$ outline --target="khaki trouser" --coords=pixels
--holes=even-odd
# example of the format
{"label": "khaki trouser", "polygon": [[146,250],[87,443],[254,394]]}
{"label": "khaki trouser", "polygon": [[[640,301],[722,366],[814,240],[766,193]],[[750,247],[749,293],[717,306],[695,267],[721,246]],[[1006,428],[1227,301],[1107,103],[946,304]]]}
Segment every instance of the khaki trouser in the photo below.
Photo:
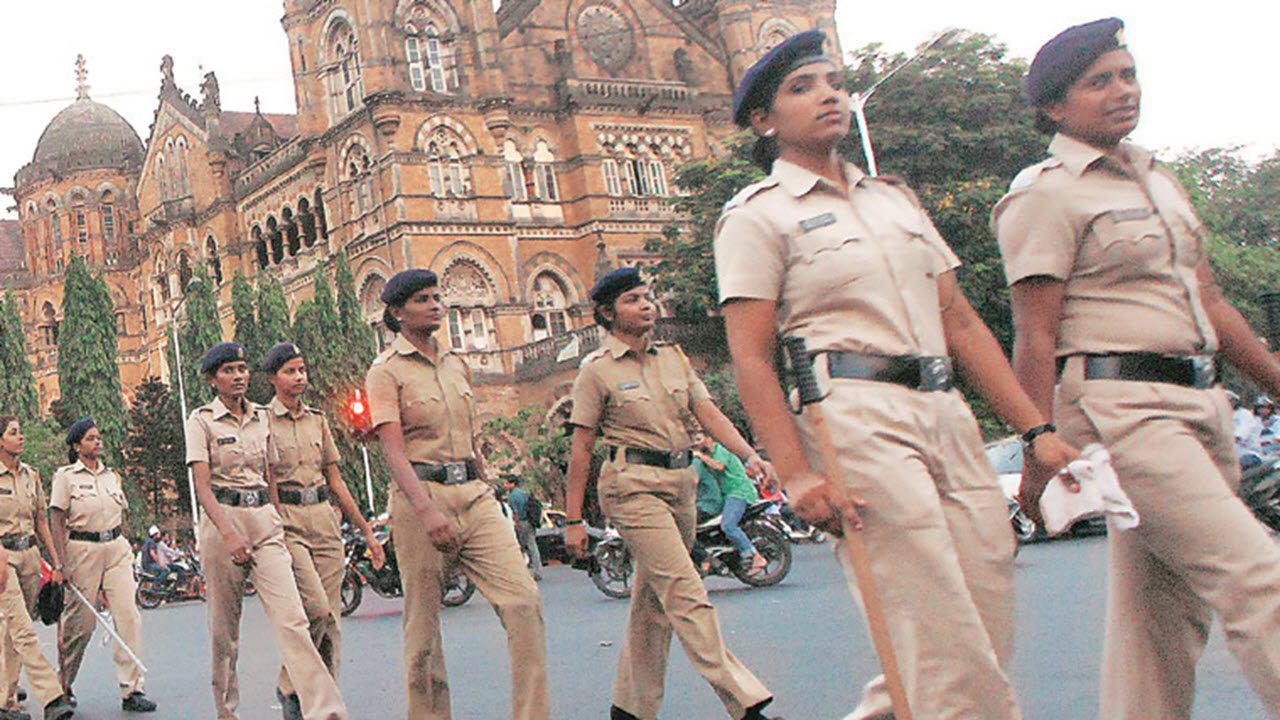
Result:
{"label": "khaki trouser", "polygon": [[[545,646],[545,629],[537,587],[525,567],[510,519],[504,516],[488,485],[478,480],[451,486],[428,482],[422,484],[435,505],[453,524],[462,544],[456,560],[484,597],[491,603],[507,633],[511,659],[513,720],[547,720],[550,715]],[[403,621],[408,720],[448,720],[452,718],[439,621],[446,558],[429,541],[420,517],[398,490],[393,490],[390,505],[392,536],[405,594]],[[476,678],[482,685],[492,678]]]}
{"label": "khaki trouser", "polygon": [[1120,482],[1141,517],[1139,528],[1111,532],[1107,614],[1101,687],[1101,717],[1105,720],[1174,720],[1191,717],[1197,661],[1205,645],[1214,613],[1221,615],[1228,646],[1271,717],[1280,717],[1280,550],[1236,495],[1240,474],[1233,448],[1233,413],[1222,389],[1198,390],[1165,384],[1101,380],[1083,381],[1079,360],[1070,361],[1057,390],[1055,418],[1061,433],[1072,443],[1102,442],[1109,450]]}
{"label": "khaki trouser", "polygon": [[[105,594],[116,630],[136,655],[142,656],[141,617],[136,604],[132,552],[127,538],[121,537],[107,543],[91,542],[69,539],[66,544],[65,577],[91,602],[97,603],[100,594]],[[65,607],[59,640],[59,664],[63,685],[68,689],[74,685],[86,650],[96,629],[97,617],[75,594],[70,588],[66,588]],[[124,649],[113,642],[116,675],[122,698],[144,690],[143,674]]]}
{"label": "khaki trouser", "polygon": [[345,720],[348,716],[337,686],[311,641],[306,618],[294,579],[290,555],[284,544],[282,522],[275,508],[270,505],[252,508],[223,506],[225,520],[243,534],[250,542],[252,561],[243,567],[234,564],[219,531],[206,516],[201,518],[200,547],[207,584],[208,615],[212,655],[212,686],[217,720],[236,720],[239,695],[236,668],[244,582],[251,577],[276,636],[277,647],[298,693],[303,714],[307,720]]}
{"label": "khaki trouser", "polygon": [[671,470],[642,465],[628,465],[620,458],[604,465],[599,482],[600,506],[629,547],[635,568],[628,625],[621,651],[613,691],[614,705],[644,720],[655,718],[661,705],[672,632],[677,636],[692,666],[705,678],[733,718],[743,718],[747,709],[771,698],[771,693],[726,647],[715,610],[690,556],[696,525],[695,497],[697,478],[693,469]]}
{"label": "khaki trouser", "polygon": [[[345,567],[345,556],[338,518],[331,503],[324,502],[309,506],[281,505],[285,534],[285,543],[291,556],[294,576],[308,622],[312,641],[330,673],[336,680],[340,663],[340,634],[341,588]],[[277,685],[285,695],[293,694],[294,688],[286,669],[281,666]]]}
{"label": "khaki trouser", "polygon": [[[1021,717],[1005,667],[1012,652],[1014,627],[1013,538],[1007,514],[1007,502],[985,457],[981,434],[973,415],[958,392],[927,392],[871,381],[836,380],[822,406],[841,467],[834,473],[865,500],[863,536],[913,716],[930,720],[1015,720]],[[850,720],[893,718],[883,676],[871,680]],[[861,604],[860,592],[841,543],[835,546],[856,601]],[[814,467],[821,468],[807,422],[801,423]]]}
{"label": "khaki trouser", "polygon": [[32,622],[36,600],[39,592],[40,552],[34,546],[23,551],[7,551],[8,560],[7,579],[4,590],[0,594],[0,610],[6,631],[0,662],[3,666],[4,688],[3,709],[19,708],[16,696],[20,669],[25,669],[34,694],[43,707],[58,698],[64,691],[52,666],[42,653]]}

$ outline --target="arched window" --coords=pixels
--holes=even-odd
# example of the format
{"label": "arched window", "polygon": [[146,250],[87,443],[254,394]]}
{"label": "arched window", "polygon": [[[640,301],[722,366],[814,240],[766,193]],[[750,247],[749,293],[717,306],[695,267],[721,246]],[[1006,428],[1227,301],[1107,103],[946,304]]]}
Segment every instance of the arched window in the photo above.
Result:
{"label": "arched window", "polygon": [[295,256],[300,248],[300,239],[298,226],[294,219],[293,213],[290,208],[286,207],[282,210],[283,230],[285,235],[287,250],[290,257]]}
{"label": "arched window", "polygon": [[122,311],[117,311],[114,316],[115,318],[116,334],[122,336],[127,334],[127,328],[126,313]]}
{"label": "arched window", "polygon": [[311,211],[311,206],[309,200],[305,197],[298,200],[298,220],[301,226],[301,231],[303,244],[307,247],[312,247],[316,239],[316,220],[315,216]]}
{"label": "arched window", "polygon": [[266,223],[268,240],[270,245],[272,262],[277,264],[283,261],[284,257],[284,247],[282,234],[278,228],[278,222],[274,216],[269,216]]}
{"label": "arched window", "polygon": [[347,155],[345,177],[350,184],[352,217],[360,217],[373,209],[373,196],[371,164],[367,155],[362,147],[355,145],[349,151]]}
{"label": "arched window", "polygon": [[451,348],[460,351],[478,351],[487,349],[491,346],[492,324],[491,316],[497,299],[496,293],[485,274],[477,264],[467,260],[457,260],[445,272],[440,285],[444,303],[448,309],[448,328]]}
{"label": "arched window", "polygon": [[316,218],[317,228],[321,238],[328,239],[328,232],[326,210],[323,198],[323,189],[317,187],[314,193],[314,211]]}
{"label": "arched window", "polygon": [[178,263],[179,294],[184,295],[193,275],[190,258],[185,250],[178,253]]}
{"label": "arched window", "polygon": [[539,141],[536,146],[535,152],[533,156],[534,164],[534,196],[537,201],[558,201],[558,188],[556,180],[554,165],[554,157],[546,141]]}
{"label": "arched window", "polygon": [[221,285],[223,281],[222,270],[220,259],[218,255],[218,247],[217,242],[213,235],[209,235],[206,239],[205,248],[209,273],[216,285]]}
{"label": "arched window", "polygon": [[189,149],[185,137],[179,136],[175,142],[174,149],[174,194],[178,197],[184,197],[190,194],[188,168],[188,161]]}
{"label": "arched window", "polygon": [[267,244],[263,236],[260,226],[254,225],[251,231],[251,235],[256,253],[258,265],[260,269],[265,269],[269,263],[269,257]]}
{"label": "arched window", "polygon": [[523,168],[523,158],[516,145],[512,140],[506,139],[503,146],[503,155],[502,180],[504,194],[514,201],[521,202],[526,201],[528,196],[526,180]]}
{"label": "arched window", "polygon": [[167,200],[172,196],[170,172],[165,154],[158,151],[154,165],[155,175],[159,183],[161,198],[163,200]]}
{"label": "arched window", "polygon": [[41,310],[39,331],[42,343],[47,346],[52,346],[56,344],[58,335],[58,323],[55,310],[51,302],[45,301]]}
{"label": "arched window", "polygon": [[567,297],[564,287],[558,278],[549,272],[542,272],[535,278],[533,286],[533,310],[531,316],[534,341],[568,332],[567,304]]}
{"label": "arched window", "polygon": [[448,131],[441,129],[436,138],[430,141],[426,149],[428,157],[428,171],[431,194],[437,197],[468,197],[471,191],[469,175],[463,161],[465,151],[461,140]]}
{"label": "arched window", "polygon": [[406,26],[406,58],[408,62],[411,84],[414,90],[421,92],[429,89],[438,93],[454,93],[458,88],[459,83],[455,58],[456,54],[453,40],[442,35],[434,23],[429,23],[420,29],[413,24]]}
{"label": "arched window", "polygon": [[366,319],[375,330],[379,353],[391,341],[391,334],[382,321],[382,316],[384,305],[381,301],[380,297],[385,285],[385,279],[378,274],[368,276],[362,285],[359,295],[359,301],[361,309]]}
{"label": "arched window", "polygon": [[103,192],[101,199],[100,212],[104,240],[109,243],[115,240],[116,236],[116,221],[114,207],[114,194],[109,190]]}
{"label": "arched window", "polygon": [[350,26],[341,21],[334,24],[329,33],[328,46],[332,64],[328,70],[330,81],[332,108],[334,119],[342,117],[359,107],[362,103],[364,93],[357,36]]}

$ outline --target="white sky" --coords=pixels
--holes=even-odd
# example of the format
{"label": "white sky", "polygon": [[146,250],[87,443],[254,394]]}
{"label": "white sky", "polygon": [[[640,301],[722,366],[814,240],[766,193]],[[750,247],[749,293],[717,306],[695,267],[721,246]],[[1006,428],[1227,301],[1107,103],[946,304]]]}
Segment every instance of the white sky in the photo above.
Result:
{"label": "white sky", "polygon": [[[837,18],[845,51],[878,41],[890,50],[910,50],[948,25],[994,34],[1016,56],[1030,58],[1043,42],[1066,26],[1115,14],[1126,20],[1128,42],[1136,57],[1144,90],[1144,119],[1134,139],[1155,148],[1174,149],[1244,144],[1252,156],[1268,155],[1280,146],[1280,97],[1271,78],[1276,66],[1274,29],[1280,20],[1280,3],[1223,0],[1194,7],[1164,0],[1076,0],[1061,4],[1023,0],[914,0],[891,2],[839,0]],[[54,114],[75,99],[74,58],[80,52],[88,58],[90,95],[123,113],[145,141],[156,104],[161,56],[173,54],[178,84],[197,94],[202,68],[217,71],[224,110],[252,110],[254,95],[261,96],[263,112],[294,112],[295,105],[280,0],[131,0],[126,4],[86,0],[4,2],[5,41],[0,42],[0,67],[7,68],[0,92],[0,186],[12,185],[13,174],[30,159],[41,131]],[[0,216],[12,217],[9,198],[0,198]],[[874,103],[868,108],[874,133]]]}

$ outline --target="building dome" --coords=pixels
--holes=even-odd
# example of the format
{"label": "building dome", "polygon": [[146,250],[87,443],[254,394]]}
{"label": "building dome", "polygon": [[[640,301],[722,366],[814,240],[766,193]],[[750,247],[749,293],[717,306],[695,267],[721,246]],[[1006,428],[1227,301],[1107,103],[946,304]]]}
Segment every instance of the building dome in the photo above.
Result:
{"label": "building dome", "polygon": [[144,147],[137,133],[122,116],[112,109],[85,97],[81,97],[56,115],[46,127],[37,144],[32,162],[17,173],[19,183],[48,175],[62,175],[79,170],[103,168],[120,169],[134,169],[140,167],[144,157]]}

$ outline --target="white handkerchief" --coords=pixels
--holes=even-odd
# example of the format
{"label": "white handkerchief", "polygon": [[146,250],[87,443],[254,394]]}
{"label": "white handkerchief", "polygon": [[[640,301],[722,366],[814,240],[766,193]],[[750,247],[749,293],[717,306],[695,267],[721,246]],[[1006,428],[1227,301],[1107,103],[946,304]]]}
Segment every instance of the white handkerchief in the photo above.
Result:
{"label": "white handkerchief", "polygon": [[[1117,530],[1127,530],[1139,526],[1139,515],[1120,485],[1108,452],[1102,445],[1094,443],[1082,449],[1082,458],[1071,463],[1049,482],[1039,502],[1047,533],[1055,536],[1067,532],[1076,522],[1106,515]],[[1077,494],[1069,491],[1063,477],[1067,471],[1081,486]]]}

